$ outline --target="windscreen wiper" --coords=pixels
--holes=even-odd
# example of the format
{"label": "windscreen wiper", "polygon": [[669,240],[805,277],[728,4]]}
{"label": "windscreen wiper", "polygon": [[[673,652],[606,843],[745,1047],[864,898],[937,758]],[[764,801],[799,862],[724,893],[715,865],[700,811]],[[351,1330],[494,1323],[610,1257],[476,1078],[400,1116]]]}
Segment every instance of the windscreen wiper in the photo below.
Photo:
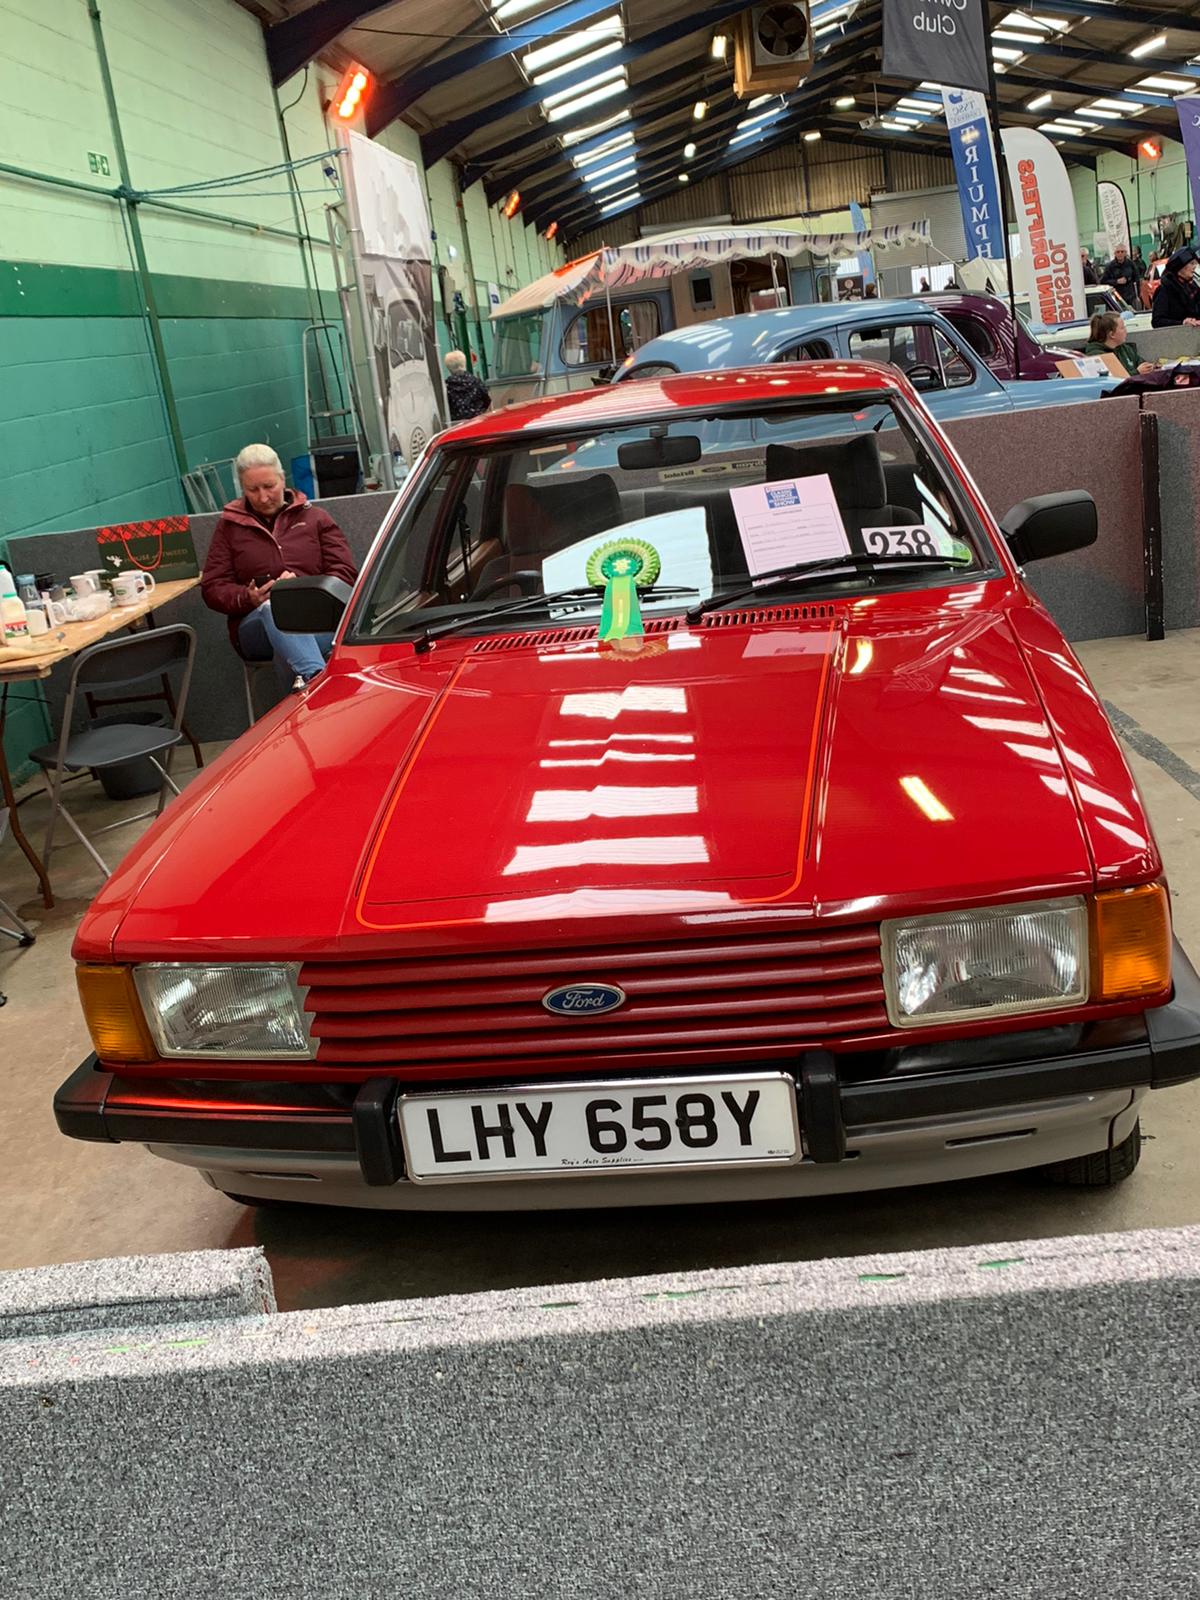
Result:
{"label": "windscreen wiper", "polygon": [[[602,600],[605,585],[599,584],[579,587],[526,596],[516,601],[482,612],[466,612],[426,627],[413,640],[414,650],[419,653],[426,651],[433,640],[478,623],[490,623],[508,616],[557,604],[590,599]],[[694,586],[672,586],[655,585],[638,589],[639,599],[669,598],[697,593]]]}
{"label": "windscreen wiper", "polygon": [[697,622],[707,613],[759,595],[777,585],[787,586],[800,585],[841,570],[872,573],[879,570],[914,566],[940,568],[952,568],[970,565],[974,558],[968,555],[962,557],[920,554],[898,555],[848,553],[816,561],[797,564],[757,575],[751,583],[733,592],[714,594],[689,610],[686,617],[689,622]]}

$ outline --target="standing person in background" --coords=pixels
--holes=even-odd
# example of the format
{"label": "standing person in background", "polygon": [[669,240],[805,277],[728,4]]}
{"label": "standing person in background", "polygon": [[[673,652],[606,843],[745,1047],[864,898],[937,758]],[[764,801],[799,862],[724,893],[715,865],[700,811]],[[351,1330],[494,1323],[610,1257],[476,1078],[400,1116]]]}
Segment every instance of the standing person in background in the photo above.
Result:
{"label": "standing person in background", "polygon": [[1128,306],[1135,307],[1139,304],[1138,286],[1139,273],[1125,246],[1117,246],[1112,259],[1105,268],[1102,279],[1103,283],[1112,285]]}
{"label": "standing person in background", "polygon": [[227,615],[230,640],[236,652],[246,661],[274,661],[285,687],[301,687],[322,670],[332,644],[332,635],[286,634],[276,627],[270,609],[270,591],[277,580],[298,576],[331,575],[353,585],[358,573],[343,533],[325,510],[310,503],[302,492],[286,488],[282,467],[275,450],[264,444],[250,444],[237,455],[233,467],[243,495],[227,503],[215,528],[201,579],[201,594],[209,608]]}
{"label": "standing person in background", "polygon": [[1200,290],[1196,285],[1197,255],[1194,249],[1187,247],[1175,252],[1167,262],[1152,304],[1152,327],[1179,326],[1200,327]]}
{"label": "standing person in background", "polygon": [[1094,286],[1099,284],[1101,280],[1095,266],[1091,260],[1089,251],[1085,248],[1081,248],[1081,260],[1082,276],[1084,284]]}
{"label": "standing person in background", "polygon": [[448,374],[446,390],[450,418],[452,422],[470,419],[488,410],[491,404],[490,392],[480,379],[467,371],[467,359],[462,351],[452,350],[446,354],[444,361]]}

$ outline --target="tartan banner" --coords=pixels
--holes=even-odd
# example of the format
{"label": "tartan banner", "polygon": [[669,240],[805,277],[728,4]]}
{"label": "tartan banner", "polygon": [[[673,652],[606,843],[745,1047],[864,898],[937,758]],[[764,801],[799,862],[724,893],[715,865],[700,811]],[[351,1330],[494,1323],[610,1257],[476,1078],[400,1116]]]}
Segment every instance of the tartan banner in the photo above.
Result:
{"label": "tartan banner", "polygon": [[199,564],[190,530],[190,519],[185,515],[174,516],[102,527],[96,531],[99,564],[109,578],[126,571],[149,571],[159,582],[194,577],[199,574]]}

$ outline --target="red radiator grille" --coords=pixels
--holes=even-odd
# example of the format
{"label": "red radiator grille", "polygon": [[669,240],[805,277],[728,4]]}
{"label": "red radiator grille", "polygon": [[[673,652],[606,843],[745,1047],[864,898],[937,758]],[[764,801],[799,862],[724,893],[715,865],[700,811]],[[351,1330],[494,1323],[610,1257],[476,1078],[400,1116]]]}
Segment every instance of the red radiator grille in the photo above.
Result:
{"label": "red radiator grille", "polygon": [[[405,1076],[488,1076],[520,1071],[576,1073],[600,1059],[608,1069],[668,1067],[728,1059],[732,1048],[746,1059],[783,1058],[809,1047],[887,1028],[877,927],[631,947],[306,965],[301,972],[321,1064],[395,1069]],[[552,987],[590,980],[616,983],[627,993],[626,1005],[603,1016],[565,1019],[546,1013],[540,1000]]]}

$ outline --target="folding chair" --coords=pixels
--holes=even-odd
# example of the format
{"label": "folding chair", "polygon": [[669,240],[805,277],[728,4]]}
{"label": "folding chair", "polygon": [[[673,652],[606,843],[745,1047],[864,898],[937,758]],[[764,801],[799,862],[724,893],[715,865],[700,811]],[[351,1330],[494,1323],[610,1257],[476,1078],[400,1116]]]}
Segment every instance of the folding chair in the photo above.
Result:
{"label": "folding chair", "polygon": [[[61,816],[107,877],[111,870],[62,802],[62,787],[66,775],[86,769],[97,771],[146,757],[162,776],[157,809],[98,828],[97,835],[163,811],[168,791],[180,793],[169,774],[170,750],[181,741],[183,720],[195,652],[195,631],[189,626],[177,624],[106,641],[89,648],[76,657],[63,710],[59,740],[31,751],[31,758],[41,766],[52,800],[42,857],[48,868],[57,820]],[[160,677],[176,666],[183,668],[171,726],[117,723],[71,732],[77,696],[85,697],[91,692],[130,689]],[[166,752],[166,766],[155,758]]]}
{"label": "folding chair", "polygon": [[256,710],[254,689],[256,679],[264,671],[274,674],[276,669],[272,660],[252,660],[239,656],[242,665],[248,722],[248,727],[252,727],[260,714]]}

